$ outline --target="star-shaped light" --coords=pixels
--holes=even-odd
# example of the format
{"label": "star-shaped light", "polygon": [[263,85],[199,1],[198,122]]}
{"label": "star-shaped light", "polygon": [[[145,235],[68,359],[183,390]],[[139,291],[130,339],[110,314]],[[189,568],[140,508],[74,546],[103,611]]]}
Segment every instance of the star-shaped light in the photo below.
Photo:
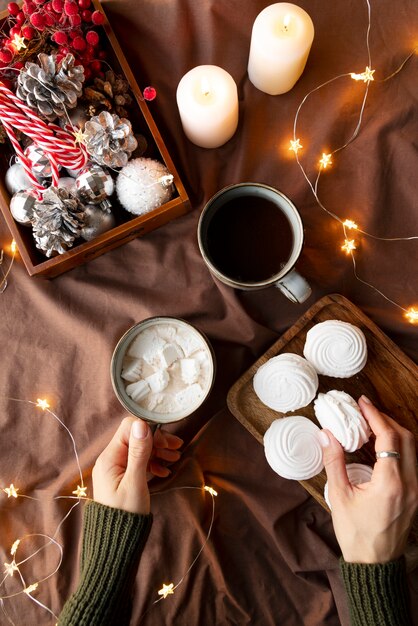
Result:
{"label": "star-shaped light", "polygon": [[168,584],[168,585],[163,583],[163,587],[158,591],[158,595],[161,595],[164,599],[167,598],[168,595],[170,595],[174,594],[174,584],[172,583]]}
{"label": "star-shaped light", "polygon": [[352,251],[356,249],[355,241],[353,240],[345,239],[344,243],[341,247],[341,251],[342,250],[346,252],[346,254],[350,254]]}
{"label": "star-shaped light", "polygon": [[4,563],[5,568],[4,570],[4,574],[6,574],[6,576],[10,576],[12,577],[15,571],[18,571],[18,567],[16,564],[15,560],[13,559],[14,560],[10,563]]}
{"label": "star-shaped light", "polygon": [[13,239],[10,245],[10,249],[13,255],[16,253],[17,249],[17,244],[15,240]]}
{"label": "star-shaped light", "polygon": [[27,47],[25,43],[24,42],[24,37],[16,33],[13,38],[12,40],[12,44],[14,48],[18,51],[22,49],[26,49]]}
{"label": "star-shaped light", "polygon": [[412,307],[408,308],[405,314],[406,319],[411,323],[413,324],[418,323],[418,309],[414,308],[415,307]]}
{"label": "star-shaped light", "polygon": [[290,140],[290,145],[289,150],[293,151],[296,155],[297,154],[299,150],[303,148],[303,147],[301,144],[299,139],[295,139],[297,140]]}
{"label": "star-shaped light", "polygon": [[28,595],[30,595],[32,591],[36,590],[38,586],[38,583],[34,583],[30,585],[22,590]]}
{"label": "star-shaped light", "polygon": [[51,407],[46,399],[39,399],[38,397],[37,401],[36,406],[41,409],[45,411],[47,409]]}
{"label": "star-shaped light", "polygon": [[327,167],[332,165],[332,154],[330,154],[322,153],[322,156],[320,160],[319,161],[319,165],[324,169],[328,168]]}
{"label": "star-shaped light", "polygon": [[85,486],[81,486],[77,485],[77,489],[72,492],[75,495],[80,498],[82,497],[86,497],[87,493],[86,495],[87,487]]}
{"label": "star-shaped light", "polygon": [[13,483],[8,487],[4,488],[3,491],[7,494],[8,498],[12,497],[17,498],[18,496],[17,492],[18,492],[19,489],[14,487]]}
{"label": "star-shaped light", "polygon": [[358,229],[358,226],[353,220],[347,219],[343,222],[343,226],[348,229]]}
{"label": "star-shaped light", "polygon": [[13,544],[10,551],[10,553],[13,557],[16,554],[18,547],[20,543],[20,539],[17,539]]}
{"label": "star-shaped light", "polygon": [[74,133],[75,143],[83,144],[85,143],[86,135],[82,129],[79,129]]}
{"label": "star-shaped light", "polygon": [[218,494],[212,487],[204,485],[204,490],[211,494],[213,496],[217,496]]}
{"label": "star-shaped light", "polygon": [[359,74],[355,73],[351,73],[351,78],[357,81],[364,81],[362,82],[367,83],[375,80],[373,75],[375,71],[376,70],[373,70],[367,66],[364,72]]}

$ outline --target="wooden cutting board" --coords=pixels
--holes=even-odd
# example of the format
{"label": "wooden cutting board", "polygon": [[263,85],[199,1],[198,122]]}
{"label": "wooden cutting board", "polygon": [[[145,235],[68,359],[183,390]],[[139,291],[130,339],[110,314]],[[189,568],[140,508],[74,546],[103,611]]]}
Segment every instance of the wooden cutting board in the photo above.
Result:
{"label": "wooden cutting board", "polygon": [[[313,305],[301,318],[252,365],[230,389],[227,399],[228,407],[233,414],[262,445],[264,433],[275,419],[294,414],[303,415],[319,425],[314,414],[313,403],[292,413],[283,413],[277,412],[264,405],[258,398],[253,389],[253,377],[258,368],[272,357],[285,352],[295,353],[302,356],[307,332],[313,326],[317,323],[332,319],[349,322],[360,328],[366,336],[368,351],[368,360],[364,369],[353,377],[345,379],[332,378],[320,375],[318,392],[325,392],[335,389],[345,391],[357,400],[363,394],[370,398],[377,407],[393,417],[398,423],[412,431],[418,442],[418,367],[364,314],[353,304],[341,295],[335,294],[326,296]],[[300,482],[309,493],[325,508],[329,510],[323,497],[326,475],[324,470],[312,479]],[[346,455],[346,463],[356,462],[373,466],[375,461],[374,440],[370,440],[366,445],[354,453]],[[413,530],[412,541],[418,543],[418,529],[416,524]]]}

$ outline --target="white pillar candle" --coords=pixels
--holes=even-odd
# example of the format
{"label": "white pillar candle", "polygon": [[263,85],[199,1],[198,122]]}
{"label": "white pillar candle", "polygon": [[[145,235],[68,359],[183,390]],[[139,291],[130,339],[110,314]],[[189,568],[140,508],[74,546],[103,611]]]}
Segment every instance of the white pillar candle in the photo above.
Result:
{"label": "white pillar candle", "polygon": [[290,3],[276,3],[265,8],[257,17],[253,26],[248,67],[248,72],[250,80],[258,89],[271,95],[276,95],[284,93],[290,90],[300,77],[305,67],[314,36],[314,28],[311,18],[302,8]]}
{"label": "white pillar candle", "polygon": [[227,142],[235,133],[238,123],[238,97],[236,84],[230,74],[221,68],[213,65],[201,65],[190,70],[181,80],[177,89],[177,102],[183,128],[186,135],[196,145],[206,148],[216,148]]}

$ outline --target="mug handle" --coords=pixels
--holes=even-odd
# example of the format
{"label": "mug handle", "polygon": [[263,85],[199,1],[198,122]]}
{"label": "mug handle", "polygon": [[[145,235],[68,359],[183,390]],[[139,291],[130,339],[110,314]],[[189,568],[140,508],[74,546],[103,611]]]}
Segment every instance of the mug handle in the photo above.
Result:
{"label": "mug handle", "polygon": [[302,303],[310,297],[312,290],[306,279],[294,269],[275,283],[275,286],[291,301],[295,303]]}

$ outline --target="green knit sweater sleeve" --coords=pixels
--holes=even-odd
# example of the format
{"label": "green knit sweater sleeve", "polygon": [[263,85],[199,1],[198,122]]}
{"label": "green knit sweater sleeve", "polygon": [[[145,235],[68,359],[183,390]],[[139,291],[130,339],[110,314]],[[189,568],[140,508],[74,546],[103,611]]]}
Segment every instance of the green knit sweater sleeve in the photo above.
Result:
{"label": "green knit sweater sleeve", "polygon": [[91,501],[85,508],[83,526],[83,536],[81,558],[81,575],[79,584],[75,592],[67,601],[59,617],[58,626],[124,626],[129,624],[131,611],[131,596],[139,559],[149,534],[152,522],[152,515],[139,515],[102,505]]}
{"label": "green knit sweater sleeve", "polygon": [[409,600],[406,574],[405,559],[402,557],[396,560],[381,564],[348,563],[341,559],[340,567],[349,602],[351,622],[352,626],[410,626],[412,622],[409,610]]}

